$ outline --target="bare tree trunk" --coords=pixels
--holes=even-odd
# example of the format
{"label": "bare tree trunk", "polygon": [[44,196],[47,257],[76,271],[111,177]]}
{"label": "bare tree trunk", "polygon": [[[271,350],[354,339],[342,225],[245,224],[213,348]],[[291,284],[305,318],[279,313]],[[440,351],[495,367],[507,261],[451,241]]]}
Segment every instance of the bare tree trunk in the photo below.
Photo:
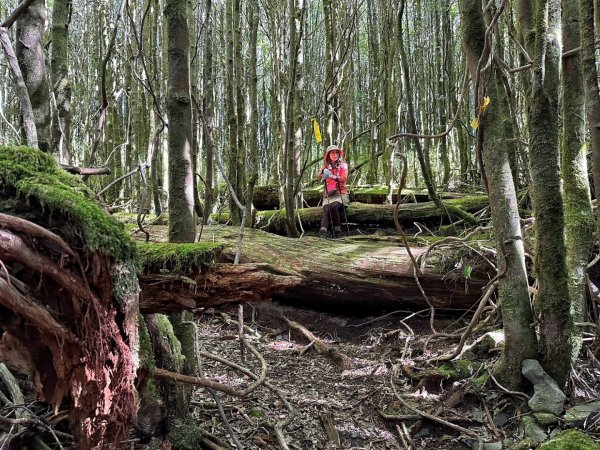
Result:
{"label": "bare tree trunk", "polygon": [[289,50],[290,58],[288,73],[288,88],[286,106],[286,136],[284,153],[285,169],[284,178],[285,182],[284,189],[284,196],[288,234],[292,237],[300,236],[295,221],[296,210],[296,186],[297,180],[295,163],[301,141],[301,124],[295,114],[299,109],[300,98],[299,94],[301,87],[297,85],[301,80],[299,76],[302,55],[301,50],[301,43],[304,19],[304,0],[289,0],[290,30]]}
{"label": "bare tree trunk", "polygon": [[72,0],[55,0],[53,5],[52,22],[51,65],[52,84],[56,108],[55,117],[52,126],[52,138],[53,150],[58,156],[62,163],[69,164],[71,159],[70,148],[71,104],[71,85],[68,73],[69,56],[68,45],[69,26],[71,17]]}
{"label": "bare tree trunk", "polygon": [[169,120],[169,212],[170,216],[169,225],[169,242],[193,242],[195,238],[195,217],[193,187],[193,178],[191,112],[189,66],[189,46],[187,16],[187,2],[183,0],[169,0],[165,12],[168,23],[168,48],[169,72],[167,102],[167,109]]}
{"label": "bare tree trunk", "polygon": [[[589,185],[585,137],[585,117],[583,75],[581,68],[581,53],[577,52],[563,58],[562,95],[562,115],[563,119],[562,140],[562,162],[561,167],[565,193],[565,215],[568,279],[571,304],[571,313],[574,323],[587,322],[587,267],[589,255],[592,248],[595,225]],[[579,1],[562,1],[562,19],[563,51],[566,52],[580,46],[580,12]],[[573,361],[577,360],[582,344],[582,335],[584,328],[576,325],[573,334]]]}
{"label": "bare tree trunk", "polygon": [[203,64],[203,93],[202,104],[203,140],[205,151],[205,187],[204,210],[204,223],[206,223],[210,214],[214,200],[214,195],[213,191],[214,183],[214,144],[213,140],[214,116],[214,88],[213,63],[213,24],[212,1],[206,0],[206,5],[205,54]]}
{"label": "bare tree trunk", "polygon": [[592,172],[596,197],[600,192],[600,94],[598,86],[598,76],[594,41],[594,23],[590,18],[594,16],[594,0],[581,0],[580,24],[581,28],[582,65],[584,80],[586,113],[590,134],[590,142],[592,157]]}
{"label": "bare tree trunk", "polygon": [[51,123],[49,89],[49,83],[45,63],[45,54],[43,45],[44,29],[46,14],[44,0],[34,0],[22,14],[17,21],[17,38],[16,53],[26,86],[28,90],[37,131],[38,147],[45,152],[52,152],[51,137]]}
{"label": "bare tree trunk", "polygon": [[532,87],[530,98],[529,120],[532,185],[532,195],[536,225],[535,265],[538,284],[538,293],[536,299],[536,308],[540,316],[540,352],[544,368],[557,382],[560,386],[564,386],[571,366],[573,320],[570,314],[570,308],[564,234],[565,229],[560,176],[558,129],[558,112],[559,72],[561,51],[560,38],[560,3],[556,0],[535,0],[533,11],[534,46],[527,48],[534,61]]}
{"label": "bare tree trunk", "polygon": [[247,186],[246,205],[246,216],[250,221],[252,217],[252,208],[254,192],[254,188],[258,180],[258,149],[259,145],[258,140],[258,107],[257,86],[258,82],[257,69],[257,41],[259,21],[259,9],[258,0],[252,0],[249,4],[249,29],[250,33],[249,40],[249,67],[248,82],[250,121],[249,128],[249,140],[248,144],[249,152],[249,174]]}
{"label": "bare tree trunk", "polygon": [[[488,194],[490,201],[492,220],[496,236],[497,256],[499,271],[505,271],[505,275],[498,280],[500,301],[505,337],[505,344],[502,357],[494,370],[502,382],[514,388],[518,387],[522,384],[521,366],[524,359],[535,358],[537,354],[537,342],[534,329],[532,329],[533,317],[529,299],[527,274],[517,198],[506,145],[506,128],[504,124],[505,118],[509,115],[507,95],[503,88],[500,70],[492,61],[490,77],[484,87],[486,96],[495,99],[482,116],[477,133],[483,133],[483,161],[488,179]],[[461,20],[464,26],[463,43],[469,64],[472,79],[476,79],[478,66],[472,63],[479,60],[484,51],[486,28],[480,0],[460,0]],[[484,98],[475,93],[474,98]]]}

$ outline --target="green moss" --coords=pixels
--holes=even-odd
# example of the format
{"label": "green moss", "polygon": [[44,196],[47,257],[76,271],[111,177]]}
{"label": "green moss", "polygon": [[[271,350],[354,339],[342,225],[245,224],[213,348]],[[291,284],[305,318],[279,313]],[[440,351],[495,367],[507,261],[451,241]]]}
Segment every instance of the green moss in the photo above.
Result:
{"label": "green moss", "polygon": [[489,375],[487,372],[475,377],[472,381],[472,383],[478,386],[483,386],[486,384],[489,379]]}
{"label": "green moss", "polygon": [[181,345],[179,341],[175,335],[173,327],[169,319],[166,315],[160,314],[155,315],[156,320],[156,324],[158,328],[159,335],[168,340],[173,353],[178,372],[180,372],[185,360],[185,356],[182,353]]}
{"label": "green moss", "polygon": [[155,270],[166,269],[173,272],[182,273],[190,273],[201,268],[201,267],[213,264],[217,255],[223,248],[223,244],[201,242],[203,243],[137,243],[139,259],[143,270]]}
{"label": "green moss", "polygon": [[470,377],[473,373],[477,371],[474,363],[466,359],[462,359],[449,363],[445,363],[437,367],[438,372],[446,378],[449,379],[456,379],[454,380],[462,379]]}
{"label": "green moss", "polygon": [[202,429],[198,427],[193,417],[188,416],[184,419],[178,419],[174,420],[170,428],[168,437],[172,444],[173,448],[181,450],[194,450],[202,448],[202,439],[205,433]]}
{"label": "green moss", "polygon": [[91,252],[101,251],[118,261],[129,260],[135,256],[135,246],[124,230],[124,226],[112,218],[97,204],[92,193],[78,177],[71,175],[60,169],[52,156],[33,148],[14,146],[16,147],[0,147],[0,185],[5,189],[14,189],[17,195],[28,200],[35,199],[49,215],[56,213],[65,216],[81,236]]}
{"label": "green moss", "polygon": [[569,430],[560,434],[549,441],[543,444],[538,448],[541,450],[600,450],[600,444],[594,442],[591,437],[579,430]]}

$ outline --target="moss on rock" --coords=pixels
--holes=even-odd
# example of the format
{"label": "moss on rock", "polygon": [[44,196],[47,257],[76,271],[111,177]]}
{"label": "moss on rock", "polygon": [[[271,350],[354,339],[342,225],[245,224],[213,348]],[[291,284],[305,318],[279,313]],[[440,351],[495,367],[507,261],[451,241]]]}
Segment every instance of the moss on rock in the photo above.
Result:
{"label": "moss on rock", "polygon": [[579,430],[568,430],[558,435],[549,441],[542,444],[539,448],[541,450],[600,450],[600,444],[596,443],[591,437]]}
{"label": "moss on rock", "polygon": [[[4,147],[0,146],[0,186],[7,195],[15,195],[27,201],[35,200],[43,209],[45,214],[50,216],[58,214],[64,216],[80,235],[91,252],[101,251],[117,261],[126,261],[135,257],[135,245],[125,232],[123,225],[115,220],[98,205],[91,190],[76,176],[70,174],[59,168],[53,157],[36,149],[20,146]],[[0,205],[0,210],[8,210]]]}

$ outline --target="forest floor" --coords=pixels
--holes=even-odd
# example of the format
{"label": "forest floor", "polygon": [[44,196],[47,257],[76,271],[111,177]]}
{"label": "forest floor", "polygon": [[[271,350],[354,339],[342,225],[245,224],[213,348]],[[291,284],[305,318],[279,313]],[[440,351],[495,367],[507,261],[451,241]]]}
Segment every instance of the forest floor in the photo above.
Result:
{"label": "forest floor", "polygon": [[[290,412],[277,393],[282,395],[293,410],[293,419],[284,429],[284,436],[290,449],[460,449],[477,448],[478,438],[501,449],[524,438],[520,424],[523,416],[531,414],[523,398],[506,392],[490,381],[478,384],[499,354],[493,351],[479,362],[461,367],[434,362],[437,356],[451,353],[457,343],[456,339],[432,339],[428,317],[408,317],[407,313],[367,317],[347,317],[272,303],[246,306],[244,324],[256,332],[246,331],[245,337],[263,356],[268,367],[268,387],[262,386],[243,399],[220,395],[228,425],[219,419],[217,404],[205,390],[196,393],[196,415],[202,427],[235,448],[227,427],[231,429],[244,449],[280,449],[272,425],[290,417]],[[242,363],[236,317],[215,312],[203,314],[198,320],[200,348],[260,373],[260,363],[247,349]],[[210,359],[202,358],[202,375],[240,388],[247,386],[251,381],[240,373]],[[348,357],[343,365],[337,364],[326,354],[319,354],[304,336],[289,326],[284,317],[305,327],[321,340]],[[466,317],[435,319],[437,332],[455,331],[466,324]],[[598,369],[580,373],[592,387],[600,380]],[[405,404],[448,421],[450,426],[426,419]],[[587,395],[595,395],[592,388]]]}

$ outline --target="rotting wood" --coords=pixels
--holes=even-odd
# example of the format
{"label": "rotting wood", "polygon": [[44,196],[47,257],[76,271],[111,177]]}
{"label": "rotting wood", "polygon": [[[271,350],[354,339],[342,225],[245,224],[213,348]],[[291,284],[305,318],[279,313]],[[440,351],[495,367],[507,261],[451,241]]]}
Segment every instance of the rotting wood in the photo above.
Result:
{"label": "rotting wood", "polygon": [[140,276],[140,312],[145,313],[169,313],[189,309],[194,309],[202,307],[218,307],[230,303],[234,304],[243,301],[261,301],[270,300],[272,296],[283,292],[288,288],[300,285],[301,277],[293,274],[278,270],[266,264],[249,263],[236,265],[223,263],[216,265],[205,272],[192,274],[185,277],[174,274],[144,274]]}

